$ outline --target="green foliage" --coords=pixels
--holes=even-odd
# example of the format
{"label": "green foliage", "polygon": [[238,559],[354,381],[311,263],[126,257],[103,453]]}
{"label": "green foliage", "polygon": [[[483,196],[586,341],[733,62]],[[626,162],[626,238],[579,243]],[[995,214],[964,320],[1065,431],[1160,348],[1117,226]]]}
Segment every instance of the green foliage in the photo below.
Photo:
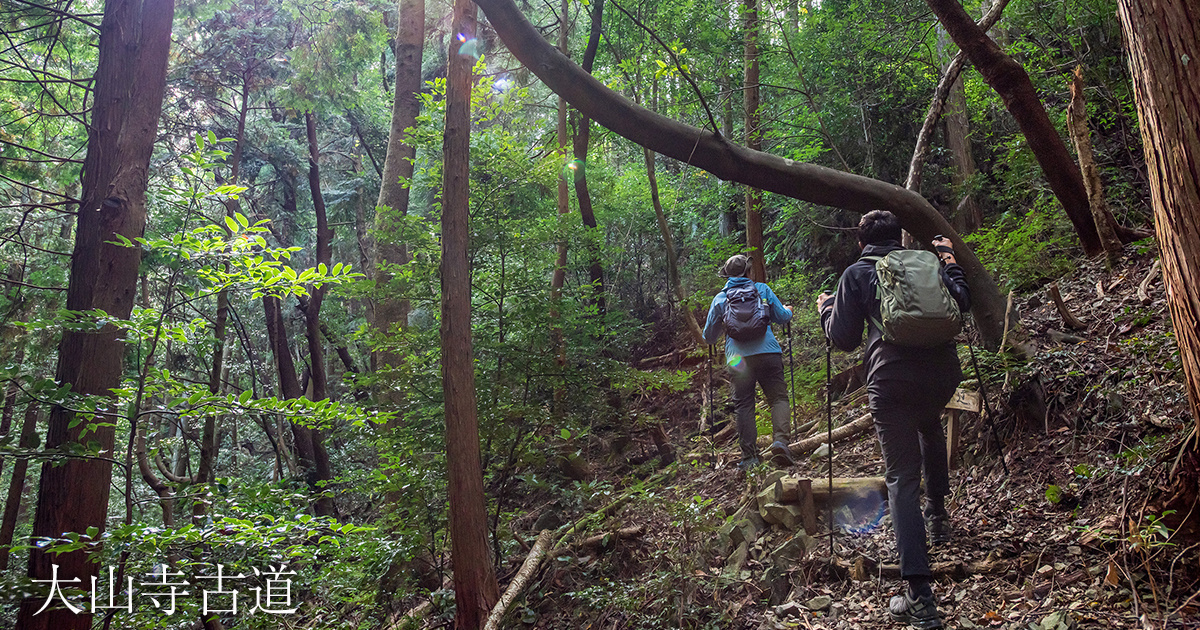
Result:
{"label": "green foliage", "polygon": [[661,370],[645,371],[630,367],[614,374],[613,387],[627,396],[638,398],[645,398],[655,393],[664,394],[677,393],[682,391],[690,386],[693,373],[682,370]]}
{"label": "green foliage", "polygon": [[[3,337],[4,377],[20,385],[19,404],[35,401],[71,409],[85,439],[57,449],[16,447],[16,430],[0,441],[0,452],[45,461],[104,456],[96,432],[114,427],[121,445],[141,428],[150,470],[173,470],[174,528],[162,525],[157,495],[132,466],[130,523],[99,532],[69,533],[50,543],[60,550],[102,547],[98,561],[112,564],[126,552],[129,574],[148,574],[170,556],[184,572],[203,572],[217,562],[242,572],[286,561],[294,570],[305,623],[325,628],[370,627],[419,593],[409,580],[386,592],[378,577],[402,572],[415,557],[441,568],[448,557],[445,432],[440,349],[440,212],[448,21],[428,15],[420,115],[403,140],[416,150],[408,209],[374,208],[394,95],[394,5],[326,2],[179,3],[160,147],[152,161],[145,236],[115,244],[139,250],[143,280],[130,318],[65,308],[75,198],[86,140],[87,77],[95,63],[94,28],[37,6],[3,5],[14,61],[0,87],[0,190],[8,282],[0,296],[0,321],[15,324]],[[651,156],[686,295],[680,305],[667,280],[663,239],[653,214],[643,149],[592,124],[587,159],[562,153],[555,133],[557,100],[492,38],[482,36],[472,95],[470,282],[479,425],[493,547],[510,556],[529,505],[554,504],[571,523],[619,495],[662,510],[679,543],[645,557],[646,574],[629,576],[602,559],[568,567],[589,581],[567,589],[578,614],[619,609],[635,627],[728,627],[734,621],[691,596],[707,568],[690,544],[715,526],[715,505],[691,491],[670,495],[629,479],[568,480],[557,465],[562,457],[593,458],[612,436],[639,431],[630,418],[661,422],[643,403],[689,398],[698,375],[687,371],[632,369],[628,359],[663,354],[681,345],[680,309],[699,317],[725,281],[714,274],[724,259],[745,250],[743,189],[673,159]],[[942,66],[952,53],[921,0],[827,0],[772,12],[762,23],[761,131],[767,152],[897,183],[904,180],[915,134]],[[972,71],[963,75],[978,172],[961,183],[940,138],[935,140],[922,193],[946,210],[970,192],[982,205],[986,227],[969,241],[1005,287],[1023,289],[1069,270],[1078,247],[1035,159],[991,88]],[[710,110],[730,143],[745,142],[741,110],[743,32],[736,14],[697,0],[669,0],[629,8],[667,43],[671,54],[623,14],[607,11],[593,76],[665,116],[707,128]],[[1085,64],[1093,138],[1113,212],[1129,225],[1145,218],[1136,114],[1111,0],[1015,3],[1006,10],[1007,48],[1028,69],[1054,123],[1062,124],[1066,70]],[[799,414],[822,403],[824,345],[812,301],[857,254],[850,231],[858,215],[766,194],[763,205],[769,283],[796,311],[786,349]],[[309,361],[303,308],[316,287],[328,287],[320,322],[327,329],[329,400],[282,400],[261,298],[280,298],[283,330],[300,373]],[[129,344],[122,385],[109,398],[81,397],[53,380],[56,339],[64,330],[120,334]],[[290,427],[322,430],[334,478],[313,485],[295,465]],[[213,484],[194,484],[197,432],[210,420],[223,436]],[[313,197],[320,186],[334,231],[331,265],[316,262]],[[382,332],[370,324],[371,306],[393,297],[412,308],[406,324]],[[217,393],[211,392],[218,294],[228,296],[224,364]],[[1172,341],[1135,333],[1120,341],[1130,351],[1161,354],[1163,366],[1178,367]],[[321,182],[310,182],[305,113],[316,113]],[[375,269],[373,243],[403,244],[412,261]],[[579,60],[586,38],[584,4],[571,6],[570,54]],[[1121,454],[1116,472],[1138,471],[1153,461],[1151,445]],[[116,627],[159,628],[171,621],[144,611],[116,618]],[[343,522],[308,516],[318,496],[335,496]],[[583,227],[575,194],[586,180],[598,227]],[[1028,370],[1003,355],[980,353],[989,374]],[[549,292],[560,243],[567,251],[561,296]],[[521,7],[537,25],[559,20],[547,4]],[[1168,539],[1155,519],[1138,533],[1144,547]],[[1120,314],[1122,324],[1145,325],[1154,313],[1134,307]],[[589,266],[603,269],[605,310],[595,298]],[[452,615],[452,592],[433,589],[439,616]],[[556,190],[565,178],[569,212],[556,212]],[[265,616],[242,617],[237,627],[271,627]],[[126,517],[123,493],[113,493],[112,516]],[[537,618],[539,595],[531,595],[521,616]],[[0,575],[4,592],[18,593],[16,581]],[[194,619],[197,603],[191,597],[180,610]],[[670,55],[699,86],[693,91]],[[1075,469],[1082,479],[1106,472]],[[581,131],[573,112],[567,132]]]}
{"label": "green foliage", "polygon": [[1130,532],[1129,543],[1132,550],[1147,554],[1163,547],[1177,546],[1171,540],[1174,532],[1164,523],[1164,519],[1174,514],[1176,510],[1166,510],[1161,514],[1144,514],[1145,523]]}
{"label": "green foliage", "polygon": [[989,269],[1004,289],[1026,291],[1058,277],[1069,271],[1073,267],[1076,238],[1059,210],[1050,211],[1046,206],[1040,206],[1026,213],[1013,212],[1005,215],[994,225],[970,235],[965,239],[980,259]]}

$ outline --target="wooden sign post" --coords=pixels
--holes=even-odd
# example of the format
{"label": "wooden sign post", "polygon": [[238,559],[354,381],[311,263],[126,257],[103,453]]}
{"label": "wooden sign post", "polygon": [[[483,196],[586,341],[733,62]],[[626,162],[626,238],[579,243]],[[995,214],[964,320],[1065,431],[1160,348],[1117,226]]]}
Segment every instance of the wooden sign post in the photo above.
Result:
{"label": "wooden sign post", "polygon": [[961,431],[961,411],[977,413],[981,410],[981,399],[979,393],[958,388],[951,400],[947,403],[946,408],[950,411],[948,420],[947,433],[947,446],[948,470],[957,470],[957,464]]}

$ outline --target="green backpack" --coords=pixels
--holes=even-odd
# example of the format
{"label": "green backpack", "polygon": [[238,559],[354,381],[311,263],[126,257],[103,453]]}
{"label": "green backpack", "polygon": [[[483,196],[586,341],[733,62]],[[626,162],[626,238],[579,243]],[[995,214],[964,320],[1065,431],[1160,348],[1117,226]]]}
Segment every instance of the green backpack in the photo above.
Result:
{"label": "green backpack", "polygon": [[962,328],[962,316],[959,306],[943,283],[940,274],[940,262],[934,253],[924,250],[895,250],[884,256],[864,256],[863,259],[874,260],[878,279],[876,296],[880,301],[881,321],[871,319],[882,331],[884,340],[897,345],[913,347],[931,347],[952,341]]}

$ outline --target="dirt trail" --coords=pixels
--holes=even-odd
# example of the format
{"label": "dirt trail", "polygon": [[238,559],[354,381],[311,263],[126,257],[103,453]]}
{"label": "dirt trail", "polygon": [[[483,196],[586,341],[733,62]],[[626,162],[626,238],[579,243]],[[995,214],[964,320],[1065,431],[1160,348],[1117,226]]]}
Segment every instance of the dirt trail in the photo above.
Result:
{"label": "dirt trail", "polygon": [[[1190,417],[1175,358],[1160,279],[1139,287],[1153,264],[1152,256],[1131,254],[1112,272],[1095,262],[1057,284],[1065,305],[1087,330],[1068,330],[1047,290],[1013,299],[1022,321],[1009,339],[1034,355],[1028,362],[1009,354],[981,356],[986,371],[1010,370],[1003,384],[991,386],[991,402],[1004,443],[1009,475],[1004,475],[994,442],[971,426],[977,419],[968,415],[960,466],[951,473],[954,541],[931,550],[931,561],[956,570],[934,585],[947,628],[1200,628],[1200,557],[1188,514],[1142,516],[1155,489],[1162,487]],[[730,549],[718,531],[753,497],[772,468],[764,465],[747,476],[734,470],[735,447],[692,437],[701,412],[704,367],[695,372],[694,391],[648,402],[679,454],[700,452],[700,459],[683,457],[666,482],[646,489],[592,532],[644,524],[645,537],[620,541],[605,550],[551,561],[526,602],[528,628],[689,628],[762,629],[787,628],[866,629],[898,627],[887,618],[886,600],[901,589],[900,580],[878,576],[853,581],[844,570],[831,576],[827,527],[821,514],[820,532],[803,560],[780,567],[771,554],[794,535],[775,527],[752,543],[740,571],[728,571]],[[835,535],[836,560],[843,566],[874,567],[896,562],[889,519],[861,518],[854,532]],[[875,434],[870,431],[835,447],[833,474],[841,478],[883,475]],[[599,505],[654,470],[653,459],[639,466],[609,459],[593,482],[595,497],[582,503]],[[789,472],[822,481],[827,475],[825,461],[804,457]],[[635,438],[634,452],[656,453],[647,431]],[[863,414],[862,400],[835,412],[848,421]],[[540,513],[531,505],[530,521]]]}

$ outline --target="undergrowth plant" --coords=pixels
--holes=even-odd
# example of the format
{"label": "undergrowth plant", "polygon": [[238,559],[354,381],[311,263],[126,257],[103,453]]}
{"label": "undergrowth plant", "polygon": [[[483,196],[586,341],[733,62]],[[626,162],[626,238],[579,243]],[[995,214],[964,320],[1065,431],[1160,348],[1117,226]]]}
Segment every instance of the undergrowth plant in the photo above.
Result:
{"label": "undergrowth plant", "polygon": [[1052,199],[1042,197],[1037,205],[1028,210],[1013,209],[1007,210],[995,224],[969,235],[964,239],[997,279],[1003,289],[1025,292],[1069,272],[1073,265],[1072,252],[1077,251],[1077,239],[1063,213]]}

